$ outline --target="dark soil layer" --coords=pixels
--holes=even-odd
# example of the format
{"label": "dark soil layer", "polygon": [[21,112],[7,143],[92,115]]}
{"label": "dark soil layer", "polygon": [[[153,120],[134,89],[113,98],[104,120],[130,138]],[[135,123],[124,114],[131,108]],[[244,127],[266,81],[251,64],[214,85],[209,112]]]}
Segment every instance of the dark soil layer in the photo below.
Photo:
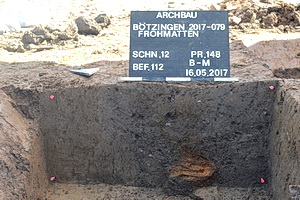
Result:
{"label": "dark soil layer", "polygon": [[[193,85],[162,83],[121,83],[109,85],[99,85],[76,88],[69,88],[40,92],[10,87],[3,88],[14,100],[2,93],[1,112],[1,165],[1,175],[4,179],[1,186],[0,194],[2,199],[44,199],[49,177],[56,176],[56,182],[90,184],[101,183],[154,188],[162,189],[167,195],[191,195],[197,188],[209,186],[228,188],[261,188],[274,194],[273,199],[285,199],[289,196],[288,185],[298,185],[299,161],[299,126],[298,122],[299,104],[297,81],[281,81],[281,88],[276,81],[256,81],[254,82]],[[260,183],[260,178],[265,180],[264,184]],[[54,99],[49,99],[50,95],[54,95]],[[275,86],[274,90],[268,86]]]}
{"label": "dark soil layer", "polygon": [[[160,84],[129,84],[59,90],[55,92],[42,94],[40,98],[41,118],[40,125],[45,137],[45,144],[48,173],[57,176],[59,181],[100,182],[111,184],[120,184],[147,187],[165,187],[171,175],[169,170],[178,163],[182,155],[182,149],[185,148],[212,161],[216,167],[216,171],[213,183],[220,186],[235,187],[249,187],[261,185],[259,181],[259,177],[269,178],[268,162],[269,149],[268,142],[273,113],[274,91],[269,90],[268,86],[277,84],[273,82],[257,82],[259,83],[235,84],[229,84],[206,87],[190,87]],[[49,99],[49,95],[55,95],[55,100]]]}
{"label": "dark soil layer", "polygon": [[[276,81],[266,81],[235,84],[219,84],[203,86],[179,85],[153,83],[104,85],[91,87],[71,88],[62,89],[55,91],[38,93],[28,90],[20,90],[8,91],[15,100],[19,103],[16,107],[23,116],[38,124],[43,134],[44,144],[45,157],[39,155],[39,159],[46,159],[48,176],[56,176],[58,182],[119,184],[131,186],[163,188],[169,195],[190,195],[196,188],[212,185],[220,187],[234,187],[245,188],[266,186],[259,182],[262,177],[268,182],[270,178],[270,170],[268,161],[270,152],[269,145],[269,139],[272,128],[274,101],[276,92],[269,89],[270,84],[277,88]],[[45,174],[41,174],[36,177],[45,180]],[[35,158],[26,162],[33,165]],[[49,99],[50,95],[54,95],[54,99]]]}

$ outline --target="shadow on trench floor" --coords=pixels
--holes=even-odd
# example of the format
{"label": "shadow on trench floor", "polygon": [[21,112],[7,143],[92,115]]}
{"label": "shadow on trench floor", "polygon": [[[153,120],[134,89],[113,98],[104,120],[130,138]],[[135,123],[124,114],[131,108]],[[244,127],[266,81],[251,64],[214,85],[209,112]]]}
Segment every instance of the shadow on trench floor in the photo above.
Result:
{"label": "shadow on trench floor", "polygon": [[[191,200],[192,198],[185,196],[168,196],[160,189],[147,188],[137,187],[131,187],[118,185],[98,184],[90,184],[86,185],[78,184],[70,184],[52,183],[48,190],[46,197],[47,200],[113,200],[138,200],[142,199],[153,200]],[[211,187],[200,188],[194,192],[194,195],[201,198],[205,200],[249,200],[272,200],[268,193],[264,189],[260,188],[238,188],[216,187],[211,186]]]}

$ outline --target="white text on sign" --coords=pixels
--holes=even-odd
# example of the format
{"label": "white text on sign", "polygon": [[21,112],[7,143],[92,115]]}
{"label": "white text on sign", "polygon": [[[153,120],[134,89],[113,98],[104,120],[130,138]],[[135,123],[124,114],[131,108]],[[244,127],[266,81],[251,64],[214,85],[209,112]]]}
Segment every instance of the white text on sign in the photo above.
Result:
{"label": "white text on sign", "polygon": [[150,63],[152,64],[148,63],[133,63],[132,65],[132,69],[135,71],[149,71],[147,72],[154,71],[163,71],[164,69],[164,64],[162,63]]}
{"label": "white text on sign", "polygon": [[135,58],[170,58],[170,52],[168,51],[153,51],[149,50],[151,51],[133,51],[132,53],[132,57]]}

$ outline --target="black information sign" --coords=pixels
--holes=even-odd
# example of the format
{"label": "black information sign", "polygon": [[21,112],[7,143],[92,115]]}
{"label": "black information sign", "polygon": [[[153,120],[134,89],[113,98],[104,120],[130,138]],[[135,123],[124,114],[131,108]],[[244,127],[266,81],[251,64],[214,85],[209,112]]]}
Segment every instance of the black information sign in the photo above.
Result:
{"label": "black information sign", "polygon": [[230,77],[229,44],[228,17],[227,11],[131,11],[130,49],[130,62],[129,77],[187,77],[203,79]]}

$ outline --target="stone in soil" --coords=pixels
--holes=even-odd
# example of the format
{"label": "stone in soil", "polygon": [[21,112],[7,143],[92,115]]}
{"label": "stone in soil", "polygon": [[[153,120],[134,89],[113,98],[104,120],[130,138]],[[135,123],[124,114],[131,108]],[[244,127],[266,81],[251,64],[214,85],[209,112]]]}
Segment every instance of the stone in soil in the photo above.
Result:
{"label": "stone in soil", "polygon": [[83,16],[76,18],[75,22],[78,28],[78,32],[79,34],[88,35],[97,35],[99,34],[101,30],[101,26],[93,19],[90,19]]}
{"label": "stone in soil", "polygon": [[111,20],[110,19],[105,13],[102,13],[98,15],[95,19],[96,22],[101,25],[102,28],[107,27],[111,24]]}

